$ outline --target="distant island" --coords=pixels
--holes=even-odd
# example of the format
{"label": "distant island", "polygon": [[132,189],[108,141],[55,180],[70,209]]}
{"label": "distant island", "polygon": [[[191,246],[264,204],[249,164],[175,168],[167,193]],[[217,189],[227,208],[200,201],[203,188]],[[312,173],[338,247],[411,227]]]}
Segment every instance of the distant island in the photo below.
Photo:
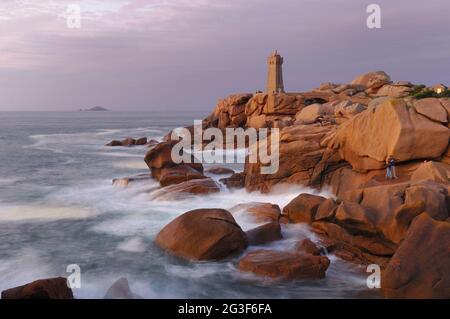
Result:
{"label": "distant island", "polygon": [[95,107],[94,107],[86,109],[80,109],[79,111],[97,112],[98,111],[109,111],[109,110],[103,107],[97,106]]}

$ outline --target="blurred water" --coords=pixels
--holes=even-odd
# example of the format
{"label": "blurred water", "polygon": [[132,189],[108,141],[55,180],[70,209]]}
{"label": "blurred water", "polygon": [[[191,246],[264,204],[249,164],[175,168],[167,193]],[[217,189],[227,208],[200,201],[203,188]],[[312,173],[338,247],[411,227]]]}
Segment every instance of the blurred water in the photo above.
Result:
{"label": "blurred water", "polygon": [[[235,268],[239,256],[222,262],[188,262],[169,256],[154,245],[153,240],[160,229],[175,217],[191,209],[212,207],[229,208],[239,203],[255,201],[269,201],[283,206],[302,191],[309,191],[296,186],[269,196],[256,193],[249,194],[243,190],[230,192],[223,188],[221,193],[208,196],[188,198],[180,201],[152,201],[149,192],[159,185],[152,181],[143,182],[126,189],[111,186],[113,178],[149,172],[142,160],[147,147],[111,148],[103,146],[111,140],[129,137],[145,137],[160,139],[172,128],[192,124],[194,119],[204,118],[205,114],[189,112],[165,113],[75,112],[0,113],[0,290],[19,285],[42,277],[65,276],[66,265],[79,264],[82,271],[82,288],[74,291],[77,298],[102,298],[110,285],[122,276],[127,277],[133,290],[146,298],[343,298],[377,296],[367,291],[363,270],[330,256],[332,262],[325,279],[317,281],[272,282],[240,272]],[[266,246],[275,249],[290,249],[301,238],[314,237],[305,226],[291,225],[283,230],[284,240]],[[237,213],[235,217],[244,230],[259,225],[245,215]]]}

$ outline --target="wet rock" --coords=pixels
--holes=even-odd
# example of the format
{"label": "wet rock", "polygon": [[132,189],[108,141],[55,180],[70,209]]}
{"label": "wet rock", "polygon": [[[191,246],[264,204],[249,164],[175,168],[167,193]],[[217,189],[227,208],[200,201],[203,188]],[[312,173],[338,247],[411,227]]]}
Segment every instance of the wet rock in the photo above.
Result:
{"label": "wet rock", "polygon": [[208,169],[204,172],[217,175],[231,175],[235,173],[232,169],[224,167],[213,167]]}
{"label": "wet rock", "polygon": [[148,181],[152,179],[151,175],[149,174],[140,174],[130,177],[119,178],[113,179],[112,184],[115,186],[124,187],[128,187],[131,183]]}
{"label": "wet rock", "polygon": [[278,279],[294,280],[297,279],[320,279],[325,277],[326,271],[330,263],[327,257],[321,256],[306,255],[290,252],[267,250],[258,250],[249,253],[239,261],[238,268],[243,271],[252,272],[257,275]]}
{"label": "wet rock", "polygon": [[317,220],[330,220],[334,218],[336,210],[338,206],[335,201],[331,198],[329,198],[322,202],[321,202],[317,209],[317,211],[314,219]]}
{"label": "wet rock", "polygon": [[235,173],[231,176],[227,178],[223,178],[219,180],[219,181],[227,186],[227,188],[231,189],[235,188],[237,189],[244,188],[245,186],[245,173],[241,172],[242,173]]}
{"label": "wet rock", "polygon": [[205,195],[220,192],[220,188],[215,181],[209,178],[202,179],[195,179],[180,183],[164,187],[152,193],[151,196],[153,199],[168,200],[172,200],[183,199],[190,195]]}
{"label": "wet rock", "polygon": [[257,227],[246,232],[246,237],[247,235],[249,245],[261,245],[282,239],[280,223],[276,222],[272,222],[267,224]]}
{"label": "wet rock", "polygon": [[295,249],[297,252],[310,254],[315,256],[319,256],[325,254],[325,250],[317,245],[309,239],[305,239],[300,241],[296,244]]}
{"label": "wet rock", "polygon": [[245,234],[228,211],[221,209],[197,209],[183,214],[175,219],[163,228],[157,236],[155,241],[157,245],[174,255],[188,259],[197,260],[216,260],[225,258],[231,255],[237,254],[244,250],[247,246],[247,239]]}
{"label": "wet rock", "polygon": [[252,202],[250,203],[239,204],[234,206],[230,209],[231,213],[242,211],[246,211],[254,217],[256,222],[265,222],[278,221],[281,215],[281,210],[278,205],[269,203]]}
{"label": "wet rock", "polygon": [[147,143],[147,138],[145,137],[141,137],[143,138],[139,138],[135,141],[135,145],[139,146],[144,145],[148,144]]}
{"label": "wet rock", "polygon": [[32,282],[25,285],[9,289],[2,291],[1,298],[4,299],[74,299],[73,295],[72,290],[68,287],[66,278],[59,277],[57,278],[43,279]]}
{"label": "wet rock", "polygon": [[435,221],[426,214],[422,214],[415,218],[405,238],[382,274],[381,282],[383,294],[388,298],[450,298],[450,254],[449,250],[450,244],[450,223]]}
{"label": "wet rock", "polygon": [[126,278],[122,278],[113,283],[113,284],[107,291],[104,297],[104,299],[143,299],[142,297],[138,295],[133,293],[130,288],[128,281]]}
{"label": "wet rock", "polygon": [[369,236],[366,234],[353,235],[346,230],[342,227],[336,224],[327,222],[314,222],[312,225],[313,230],[318,233],[324,235],[329,238],[352,246],[357,247],[361,250],[373,255],[380,256],[392,256],[394,253],[397,246],[381,237],[376,235]]}
{"label": "wet rock", "polygon": [[283,214],[288,216],[289,220],[294,223],[310,223],[314,220],[317,210],[319,206],[325,199],[324,197],[305,193],[298,196],[291,201],[288,205],[283,208]]}
{"label": "wet rock", "polygon": [[160,185],[164,187],[175,184],[179,184],[190,180],[199,179],[205,179],[206,177],[199,171],[193,167],[185,164],[180,164],[180,165],[158,169],[152,169],[152,176],[160,182]]}

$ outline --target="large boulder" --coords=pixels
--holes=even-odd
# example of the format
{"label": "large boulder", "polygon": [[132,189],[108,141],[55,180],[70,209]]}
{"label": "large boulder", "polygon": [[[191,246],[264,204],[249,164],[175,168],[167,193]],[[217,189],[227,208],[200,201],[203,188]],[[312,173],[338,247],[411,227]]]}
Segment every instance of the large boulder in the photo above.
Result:
{"label": "large boulder", "polygon": [[375,71],[377,72],[372,72],[364,74],[363,74],[359,76],[350,83],[353,85],[362,85],[372,93],[374,92],[381,87],[386,84],[390,84],[391,80],[390,76],[383,71]]}
{"label": "large boulder", "polygon": [[331,115],[334,114],[334,108],[329,104],[319,104],[315,104],[309,105],[305,107],[300,111],[296,114],[295,119],[296,119],[296,123],[303,124],[311,124],[316,122],[321,118],[322,118],[327,115]]}
{"label": "large boulder", "polygon": [[422,214],[415,218],[411,225],[405,238],[382,274],[381,283],[383,293],[388,298],[450,298],[450,223],[446,222],[435,221],[426,214]]}
{"label": "large boulder", "polygon": [[32,282],[25,285],[9,289],[2,291],[1,296],[2,299],[74,299],[73,294],[71,288],[68,287],[66,278],[58,277],[57,278],[43,279]]}
{"label": "large boulder", "polygon": [[173,255],[184,258],[194,260],[218,260],[242,252],[247,246],[247,239],[245,234],[236,222],[230,212],[222,209],[197,209],[183,214],[175,219],[167,225],[160,231],[155,240],[156,244]]}
{"label": "large boulder", "polygon": [[325,277],[326,271],[330,263],[329,258],[322,256],[305,255],[297,253],[268,250],[258,250],[249,253],[239,261],[238,268],[243,271],[251,272],[257,275],[271,278],[292,280],[299,279],[320,279]]}
{"label": "large boulder", "polygon": [[291,201],[288,205],[283,208],[283,214],[288,216],[289,220],[293,223],[309,223],[313,222],[318,208],[320,204],[326,200],[324,197],[306,193],[302,193]]}
{"label": "large boulder", "polygon": [[388,100],[378,106],[370,108],[342,124],[337,130],[336,134],[329,144],[331,148],[338,150],[341,157],[351,164],[355,170],[364,171],[384,168],[387,157],[393,156],[398,162],[402,162],[426,158],[438,158],[446,151],[450,135],[450,131],[447,127],[420,114],[410,107],[402,100]]}

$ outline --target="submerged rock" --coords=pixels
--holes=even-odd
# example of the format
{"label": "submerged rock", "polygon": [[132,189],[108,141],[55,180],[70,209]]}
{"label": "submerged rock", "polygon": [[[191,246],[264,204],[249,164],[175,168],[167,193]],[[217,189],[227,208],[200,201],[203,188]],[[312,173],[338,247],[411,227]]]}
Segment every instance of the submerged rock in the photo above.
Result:
{"label": "submerged rock", "polygon": [[245,234],[228,211],[221,209],[197,209],[183,214],[175,219],[167,225],[160,231],[155,240],[156,244],[165,250],[174,255],[188,259],[197,260],[216,260],[225,258],[239,253],[247,247],[247,239]]}
{"label": "submerged rock", "polygon": [[261,245],[282,239],[281,228],[279,222],[273,222],[257,227],[246,232],[246,237],[247,235],[249,245]]}
{"label": "submerged rock", "polygon": [[297,253],[280,251],[266,250],[258,250],[249,253],[239,261],[238,268],[243,271],[252,272],[258,275],[278,279],[285,279],[289,280],[302,279],[320,279],[325,277],[325,273],[330,263],[329,258],[322,256],[305,255]]}
{"label": "submerged rock", "polygon": [[210,178],[205,178],[203,179],[194,179],[184,182],[164,187],[152,193],[151,196],[154,199],[161,199],[165,200],[178,199],[182,199],[189,195],[205,195],[220,192],[220,188],[215,181]]}
{"label": "submerged rock", "polygon": [[281,215],[281,210],[279,206],[275,204],[269,203],[252,202],[250,203],[246,203],[240,204],[233,206],[230,210],[232,213],[241,211],[245,211],[249,213],[249,214],[253,216],[256,222],[265,222],[278,221]]}
{"label": "submerged rock", "polygon": [[122,278],[113,283],[113,284],[107,291],[104,297],[104,299],[143,299],[142,297],[138,295],[133,293],[130,288],[128,281],[126,278]]}

